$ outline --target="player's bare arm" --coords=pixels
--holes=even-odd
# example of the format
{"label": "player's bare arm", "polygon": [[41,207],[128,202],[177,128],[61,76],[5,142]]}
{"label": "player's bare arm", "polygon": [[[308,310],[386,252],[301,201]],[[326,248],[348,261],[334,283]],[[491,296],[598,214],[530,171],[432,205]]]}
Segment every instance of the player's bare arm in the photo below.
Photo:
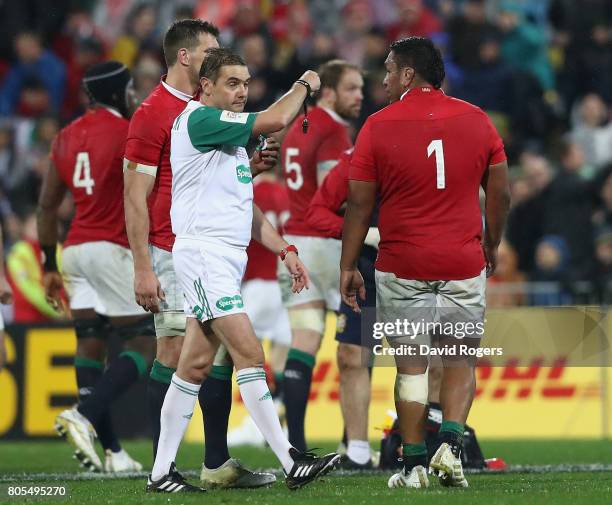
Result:
{"label": "player's bare arm", "polygon": [[[272,225],[258,206],[253,204],[253,213],[252,238],[277,255],[281,250],[286,249],[289,245]],[[298,293],[304,288],[308,289],[310,281],[307,270],[295,252],[289,251],[285,256],[283,263],[292,276],[292,288],[293,292]]]}
{"label": "player's bare arm", "polygon": [[135,301],[146,310],[155,313],[159,312],[159,301],[165,299],[164,294],[158,279],[153,270],[148,246],[149,228],[149,217],[147,199],[154,185],[155,177],[128,168],[124,173],[124,200],[127,235],[133,256],[135,277],[134,281]]}
{"label": "player's bare arm", "polygon": [[376,194],[376,182],[350,180],[346,211],[342,236],[342,245],[340,287],[342,300],[356,312],[361,312],[357,300],[357,295],[365,301],[365,289],[363,279],[357,268],[360,251],[370,227],[370,221],[375,206]]}
{"label": "player's bare arm", "polygon": [[495,271],[497,260],[497,250],[502,237],[510,205],[510,192],[508,178],[508,170],[507,161],[498,164],[489,166],[485,172],[481,184],[486,194],[485,205],[485,223],[483,241],[483,248],[486,260],[487,276],[492,275]]}
{"label": "player's bare arm", "polygon": [[320,80],[317,73],[309,70],[304,73],[299,79],[308,83],[310,87],[310,91],[305,85],[295,82],[290,90],[267,109],[258,114],[253,127],[253,135],[265,134],[279,131],[289,125],[299,111],[300,108],[307,95],[308,91],[315,92],[319,90],[320,84]]}
{"label": "player's bare arm", "polygon": [[266,137],[261,149],[258,146],[250,160],[250,165],[252,176],[255,177],[261,173],[269,170],[275,166],[278,163],[280,151],[280,142],[273,137]]}
{"label": "player's bare arm", "polygon": [[45,256],[43,283],[47,300],[56,308],[62,303],[60,294],[63,287],[62,278],[57,268],[56,261],[56,250],[58,238],[58,210],[63,200],[67,188],[61,179],[53,162],[51,160],[49,168],[44,178],[37,208],[37,224],[39,241]]}

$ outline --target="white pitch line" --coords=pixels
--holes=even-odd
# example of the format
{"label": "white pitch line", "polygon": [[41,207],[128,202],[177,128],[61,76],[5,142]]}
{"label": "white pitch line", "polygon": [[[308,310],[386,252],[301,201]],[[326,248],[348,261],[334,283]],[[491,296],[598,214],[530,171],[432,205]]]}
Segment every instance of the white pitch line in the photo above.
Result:
{"label": "white pitch line", "polygon": [[[145,479],[149,476],[147,472],[135,472],[119,474],[96,473],[92,472],[54,473],[41,472],[39,473],[17,473],[0,475],[0,483],[60,481],[114,480],[125,479]],[[561,464],[557,465],[510,465],[506,471],[496,471],[473,469],[464,469],[465,473],[472,474],[493,474],[497,475],[510,474],[527,474],[534,473],[538,474],[551,473],[608,472],[612,472],[612,464]],[[337,470],[329,475],[336,476],[377,475],[391,473],[390,469],[383,471],[379,470],[357,471]],[[193,470],[181,472],[186,477],[195,478],[199,477],[199,471]],[[277,474],[277,476],[282,476],[282,471],[276,468],[272,469],[258,470]]]}

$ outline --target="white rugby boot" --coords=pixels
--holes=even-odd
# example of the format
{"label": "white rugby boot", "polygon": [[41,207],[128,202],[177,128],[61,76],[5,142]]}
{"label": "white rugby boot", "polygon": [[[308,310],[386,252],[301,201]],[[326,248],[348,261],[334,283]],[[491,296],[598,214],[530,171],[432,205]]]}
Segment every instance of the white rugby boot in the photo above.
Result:
{"label": "white rugby boot", "polygon": [[436,474],[440,479],[440,484],[446,487],[458,487],[467,488],[469,485],[464,475],[458,447],[453,451],[452,447],[447,443],[442,443],[432,458],[429,465],[430,473]]}
{"label": "white rugby boot", "polygon": [[74,448],[74,457],[80,461],[82,467],[94,472],[101,472],[103,469],[102,463],[95,449],[94,442],[97,435],[93,426],[88,419],[78,412],[76,407],[64,411],[56,417],[54,427],[59,436],[66,439]]}
{"label": "white rugby boot", "polygon": [[121,473],[138,472],[142,471],[142,464],[132,458],[126,451],[122,449],[118,452],[114,452],[109,449],[106,449],[105,454],[105,459],[104,470],[108,473]]}
{"label": "white rugby boot", "polygon": [[429,482],[426,469],[423,466],[419,465],[412,468],[412,470],[407,474],[405,473],[405,469],[403,469],[399,472],[391,476],[388,481],[388,487],[392,489],[395,488],[403,488],[424,489],[429,487]]}

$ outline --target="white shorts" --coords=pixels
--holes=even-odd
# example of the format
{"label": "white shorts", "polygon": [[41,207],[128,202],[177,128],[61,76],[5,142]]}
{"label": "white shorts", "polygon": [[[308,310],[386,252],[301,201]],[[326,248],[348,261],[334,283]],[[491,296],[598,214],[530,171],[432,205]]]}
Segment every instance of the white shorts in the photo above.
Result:
{"label": "white shorts", "polygon": [[[405,320],[430,322],[471,323],[484,323],[485,305],[486,272],[484,268],[479,275],[472,278],[461,280],[439,281],[408,280],[400,278],[391,273],[375,270],[377,315],[378,321],[387,322],[393,322],[397,320]],[[474,331],[472,336],[483,336]]]}
{"label": "white shorts", "polygon": [[165,301],[161,302],[159,313],[154,314],[155,327],[157,338],[162,337],[183,336],[185,333],[186,321],[183,309],[184,299],[182,292],[179,288],[174,268],[172,253],[160,248],[150,245],[149,248],[151,256],[153,269],[165,294]]}
{"label": "white shorts", "polygon": [[281,345],[289,346],[291,342],[291,330],[287,310],[283,307],[280,288],[278,282],[273,280],[254,279],[243,282],[241,290],[246,312],[253,326],[255,333],[259,339],[268,339]]}
{"label": "white shorts", "polygon": [[130,249],[108,241],[97,241],[68,246],[63,250],[62,263],[62,273],[66,290],[70,300],[70,308],[74,310],[87,309],[94,309],[97,313],[112,317],[138,315],[142,315],[146,312],[136,303],[134,295],[134,275],[132,255]]}
{"label": "white shorts", "polygon": [[324,300],[327,310],[339,311],[341,301],[339,289],[341,245],[341,241],[336,239],[328,238],[286,235],[284,240],[297,247],[299,256],[309,273],[311,282],[310,288],[297,293],[291,291],[292,280],[283,263],[279,261],[277,274],[282,295],[283,303],[288,308],[309,302]]}
{"label": "white shorts", "polygon": [[247,259],[246,248],[239,248],[206,242],[197,239],[177,238],[174,245],[172,254],[178,285],[184,295],[184,311],[187,317],[195,317],[201,321],[205,321],[232,314],[246,313],[241,293],[241,282],[246,267]]}

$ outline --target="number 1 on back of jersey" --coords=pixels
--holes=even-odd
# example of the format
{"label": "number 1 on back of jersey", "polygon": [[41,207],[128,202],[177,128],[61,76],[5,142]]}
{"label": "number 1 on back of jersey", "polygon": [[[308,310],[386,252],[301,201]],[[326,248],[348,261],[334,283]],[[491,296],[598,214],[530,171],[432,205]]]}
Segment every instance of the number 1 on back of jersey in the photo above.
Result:
{"label": "number 1 on back of jersey", "polygon": [[428,158],[432,156],[430,155],[435,152],[436,166],[436,185],[437,189],[445,189],[445,165],[444,158],[443,143],[441,139],[437,139],[431,141],[427,148],[427,154]]}

